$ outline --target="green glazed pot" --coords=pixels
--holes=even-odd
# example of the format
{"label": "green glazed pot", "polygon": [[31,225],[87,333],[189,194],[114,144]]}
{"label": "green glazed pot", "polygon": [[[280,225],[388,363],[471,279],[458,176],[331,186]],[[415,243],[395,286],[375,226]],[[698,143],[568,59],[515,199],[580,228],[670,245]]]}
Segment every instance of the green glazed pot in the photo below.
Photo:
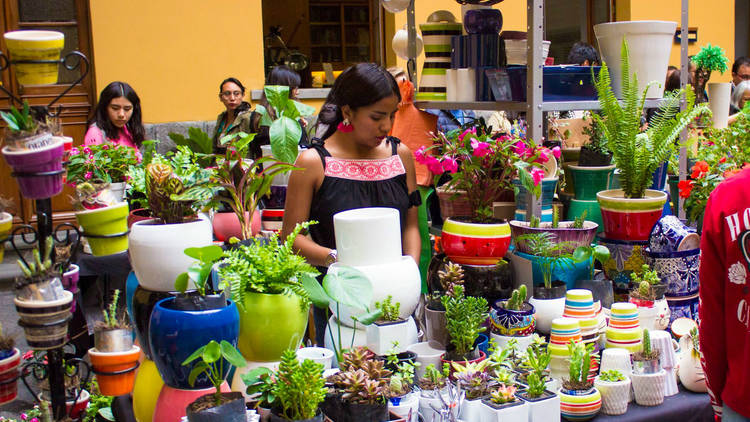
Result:
{"label": "green glazed pot", "polygon": [[585,210],[586,214],[585,220],[594,222],[598,224],[597,232],[601,233],[604,229],[600,207],[597,200],[589,201],[585,200],[571,199],[568,207],[568,211],[566,216],[566,220],[573,220],[582,215]]}
{"label": "green glazed pot", "polygon": [[[112,206],[90,210],[76,212],[75,216],[79,224],[83,230],[83,235],[86,236],[94,256],[104,256],[123,252],[128,249],[127,220],[129,211],[127,202],[125,202]],[[119,236],[108,238],[91,237],[87,235],[109,236],[107,235],[122,234]]]}
{"label": "green glazed pot", "polygon": [[308,319],[308,309],[301,309],[301,299],[295,295],[247,293],[242,307],[238,307],[240,318],[240,332],[237,346],[247,361],[264,362],[280,361],[282,353],[285,349],[297,350],[302,342]]}
{"label": "green glazed pot", "polygon": [[596,194],[601,191],[609,189],[614,175],[615,165],[600,167],[588,167],[573,165],[568,165],[566,171],[571,171],[576,199],[589,201],[597,199]]}
{"label": "green glazed pot", "polygon": [[563,192],[570,194],[575,194],[575,182],[571,168],[573,166],[577,164],[577,162],[573,162],[569,163],[566,162],[563,166],[564,188]]}

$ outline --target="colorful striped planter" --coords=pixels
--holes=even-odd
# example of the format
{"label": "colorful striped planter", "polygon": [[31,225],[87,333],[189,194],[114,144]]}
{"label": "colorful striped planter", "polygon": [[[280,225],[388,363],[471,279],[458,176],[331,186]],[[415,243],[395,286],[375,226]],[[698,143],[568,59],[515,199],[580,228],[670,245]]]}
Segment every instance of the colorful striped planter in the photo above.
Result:
{"label": "colorful striped planter", "polygon": [[560,405],[561,415],[566,419],[572,421],[586,421],[592,419],[599,413],[602,404],[600,392],[595,387],[588,390],[569,390],[561,389],[558,393],[560,400]]}
{"label": "colorful striped planter", "polygon": [[425,59],[422,70],[418,93],[416,95],[416,101],[443,101],[447,100],[446,89],[447,84],[446,77],[446,70],[451,68],[451,38],[462,34],[463,24],[455,22],[432,22],[419,25],[423,39],[425,54]]}
{"label": "colorful striped planter", "polygon": [[632,353],[639,351],[641,348],[642,331],[640,326],[638,309],[636,305],[632,303],[619,302],[612,305],[609,326],[606,331],[606,348],[620,348],[625,349]]}
{"label": "colorful striped planter", "polygon": [[[558,177],[550,177],[542,180],[541,205],[541,222],[551,222],[553,213],[552,209],[554,196],[558,180]],[[519,193],[515,196],[516,202],[516,209],[515,220],[526,221],[527,197],[527,191],[518,179],[513,179],[512,183],[519,189]]]}
{"label": "colorful striped planter", "polygon": [[270,209],[268,208],[261,210],[260,216],[261,224],[262,229],[266,231],[270,231],[278,233],[281,229],[283,224],[284,209]]}
{"label": "colorful striped planter", "polygon": [[19,374],[19,367],[21,360],[21,354],[18,348],[14,348],[10,356],[0,360],[0,405],[8,403],[14,400],[17,396],[17,381]]}
{"label": "colorful striped planter", "polygon": [[495,265],[504,257],[510,245],[511,235],[509,223],[471,223],[447,218],[444,223],[442,231],[442,247],[448,259],[459,264],[478,265]]}
{"label": "colorful striped planter", "polygon": [[644,198],[626,198],[621,188],[597,192],[597,199],[600,205],[604,227],[604,236],[610,239],[634,241],[647,241],[654,225],[662,215],[663,209],[667,199],[666,191],[646,190]]}

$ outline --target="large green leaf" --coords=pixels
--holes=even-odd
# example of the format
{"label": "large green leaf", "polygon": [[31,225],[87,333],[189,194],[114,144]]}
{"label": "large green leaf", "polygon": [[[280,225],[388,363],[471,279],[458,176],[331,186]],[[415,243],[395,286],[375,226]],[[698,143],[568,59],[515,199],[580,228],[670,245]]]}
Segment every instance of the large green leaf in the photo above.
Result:
{"label": "large green leaf", "polygon": [[174,286],[174,287],[176,291],[184,293],[187,289],[189,278],[190,278],[188,273],[184,272],[179,275],[178,276],[175,281]]}
{"label": "large green leaf", "polygon": [[210,245],[202,247],[190,247],[185,249],[184,253],[188,256],[202,262],[212,262],[217,260],[222,257],[223,251],[220,246],[214,245]]}
{"label": "large green leaf", "polygon": [[343,266],[338,266],[330,268],[323,281],[323,287],[330,298],[342,305],[367,310],[372,299],[372,284],[365,274],[355,268]]}
{"label": "large green leaf", "polygon": [[263,375],[271,375],[272,371],[268,368],[264,367],[258,367],[244,374],[241,374],[241,378],[245,385],[250,386],[263,381]]}
{"label": "large green leaf", "polygon": [[575,249],[573,253],[573,260],[577,262],[583,262],[587,260],[591,257],[592,252],[592,248],[589,246],[580,246]]}
{"label": "large green leaf", "polygon": [[357,316],[352,316],[352,319],[364,325],[370,325],[380,318],[382,315],[382,310],[378,308],[361,315]]}
{"label": "large green leaf", "polygon": [[261,118],[259,122],[260,126],[266,126],[266,127],[270,126],[273,122],[265,107],[261,105],[257,105],[255,111],[260,114]]}
{"label": "large green leaf", "polygon": [[268,102],[271,107],[273,107],[276,113],[277,117],[281,115],[284,110],[289,99],[289,93],[290,89],[288,86],[278,85],[268,85],[264,87],[264,92],[266,96]]}
{"label": "large green leaf", "polygon": [[300,277],[303,287],[308,292],[311,302],[317,307],[323,309],[328,309],[330,302],[330,298],[317,279],[308,274],[302,274]]}
{"label": "large green leaf", "polygon": [[240,368],[245,366],[246,362],[244,358],[236,348],[230,343],[225,340],[222,340],[220,345],[221,347],[221,351],[223,356],[228,362],[236,367]]}
{"label": "large green leaf", "polygon": [[298,152],[298,146],[302,131],[300,125],[296,120],[286,117],[280,117],[270,126],[269,131],[270,142],[273,155],[279,160],[289,163],[295,163]]}
{"label": "large green leaf", "polygon": [[202,355],[203,361],[209,364],[213,363],[219,360],[222,356],[222,352],[220,344],[213,340],[211,340],[205,347]]}
{"label": "large green leaf", "polygon": [[314,114],[316,110],[314,107],[305,104],[297,101],[293,101],[294,104],[300,116],[309,116]]}
{"label": "large green leaf", "polygon": [[205,350],[205,346],[202,346],[195,351],[187,358],[183,361],[181,365],[184,366],[188,364],[202,355],[203,351]]}
{"label": "large green leaf", "polygon": [[194,386],[196,380],[198,376],[205,372],[209,371],[209,366],[204,362],[199,362],[194,366],[189,375],[188,381],[190,386]]}

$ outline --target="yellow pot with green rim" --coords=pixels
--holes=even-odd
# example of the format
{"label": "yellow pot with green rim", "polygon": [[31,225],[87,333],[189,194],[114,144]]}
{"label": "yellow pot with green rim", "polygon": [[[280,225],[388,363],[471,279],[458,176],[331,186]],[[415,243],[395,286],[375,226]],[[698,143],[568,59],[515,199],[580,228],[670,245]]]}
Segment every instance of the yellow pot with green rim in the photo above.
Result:
{"label": "yellow pot with green rim", "polygon": [[129,212],[128,205],[125,201],[119,204],[107,207],[90,210],[76,212],[75,216],[82,229],[82,234],[86,237],[88,241],[94,256],[104,256],[123,252],[128,249],[128,236],[127,217]]}
{"label": "yellow pot with green rim", "polygon": [[[0,240],[6,239],[10,233],[12,226],[13,216],[9,213],[3,211],[0,215]],[[0,261],[2,261],[4,256],[4,251],[5,241],[0,242]]]}
{"label": "yellow pot with green rim", "polygon": [[280,361],[283,351],[287,349],[297,350],[302,342],[308,320],[309,306],[302,308],[302,301],[297,295],[271,294],[248,292],[243,301],[243,306],[238,306],[240,319],[240,329],[238,341],[238,349],[248,361],[261,362],[269,362]]}
{"label": "yellow pot with green rim", "polygon": [[60,54],[64,45],[64,34],[57,31],[35,30],[26,30],[8,32],[3,35],[10,55],[10,60],[14,62],[32,60],[51,61],[47,63],[16,63],[14,68],[18,82],[23,85],[45,85],[56,84],[58,80]]}
{"label": "yellow pot with green rim", "polygon": [[511,237],[510,225],[506,222],[496,223],[475,223],[447,218],[444,223],[441,240],[443,249],[447,257],[454,262],[469,265],[495,265],[503,258],[509,248]]}

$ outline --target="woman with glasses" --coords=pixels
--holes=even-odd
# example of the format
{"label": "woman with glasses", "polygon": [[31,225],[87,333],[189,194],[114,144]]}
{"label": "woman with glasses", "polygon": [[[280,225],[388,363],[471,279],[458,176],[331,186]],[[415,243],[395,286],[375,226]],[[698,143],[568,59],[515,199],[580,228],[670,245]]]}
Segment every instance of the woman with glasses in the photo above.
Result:
{"label": "woman with glasses", "polygon": [[145,132],[142,122],[140,98],[129,84],[117,81],[109,84],[102,90],[89,127],[84,138],[84,145],[93,145],[107,142],[124,145],[136,149],[140,146],[145,136]]}
{"label": "woman with glasses", "polygon": [[227,149],[220,144],[220,140],[226,135],[233,134],[240,132],[249,133],[253,132],[252,128],[253,112],[250,110],[251,106],[248,102],[244,101],[245,88],[239,80],[233,77],[229,77],[220,83],[219,99],[227,109],[219,114],[216,123],[213,139],[214,153],[223,154]]}

